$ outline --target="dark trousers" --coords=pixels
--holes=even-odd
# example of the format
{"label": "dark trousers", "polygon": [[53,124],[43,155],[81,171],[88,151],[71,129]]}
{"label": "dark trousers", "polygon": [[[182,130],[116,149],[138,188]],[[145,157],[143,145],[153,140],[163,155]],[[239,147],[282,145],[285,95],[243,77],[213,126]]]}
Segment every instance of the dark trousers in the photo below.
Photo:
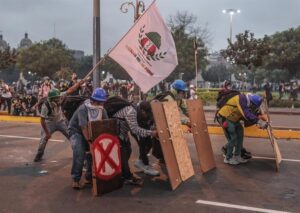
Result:
{"label": "dark trousers", "polygon": [[131,145],[131,144],[128,138],[126,139],[120,139],[120,146],[121,158],[122,174],[123,178],[125,178],[126,179],[131,177],[132,175],[129,165],[129,160],[132,152]]}
{"label": "dark trousers", "polygon": [[139,149],[139,158],[144,164],[145,165],[149,165],[149,161],[148,156],[147,156],[150,151],[152,147],[152,138],[150,137],[142,137],[138,138],[135,134],[134,137],[138,143]]}

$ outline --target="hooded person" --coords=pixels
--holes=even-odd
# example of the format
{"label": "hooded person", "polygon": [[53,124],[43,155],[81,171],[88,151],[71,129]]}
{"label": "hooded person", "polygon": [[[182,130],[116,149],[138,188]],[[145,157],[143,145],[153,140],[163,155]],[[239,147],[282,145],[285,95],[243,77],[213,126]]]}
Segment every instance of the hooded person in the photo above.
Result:
{"label": "hooded person", "polygon": [[67,132],[67,121],[64,115],[61,104],[62,98],[70,94],[84,83],[81,81],[74,85],[66,91],[61,93],[58,89],[55,88],[50,90],[47,95],[48,98],[42,103],[40,116],[41,118],[41,139],[38,148],[37,153],[34,159],[34,162],[38,162],[41,161],[48,141],[51,137],[54,132],[58,131],[62,133],[65,137],[69,139],[69,136]]}
{"label": "hooded person", "polygon": [[218,123],[222,126],[226,138],[228,142],[226,149],[226,155],[224,159],[224,163],[235,165],[248,162],[248,160],[241,157],[242,151],[244,134],[244,130],[241,121],[243,120],[246,126],[250,126],[256,124],[261,128],[265,130],[268,126],[268,123],[261,118],[260,107],[262,103],[262,98],[258,95],[248,93],[250,94],[238,94],[232,97],[218,110],[217,115],[217,119]]}
{"label": "hooded person", "polygon": [[87,170],[85,174],[85,184],[92,184],[92,157],[89,151],[89,143],[88,130],[88,122],[93,121],[103,120],[108,118],[107,113],[103,106],[105,101],[107,100],[107,94],[105,90],[101,88],[96,88],[93,92],[90,98],[85,101],[78,108],[73,115],[70,121],[68,126],[68,130],[72,147],[73,153],[73,161],[72,165],[71,174],[73,180],[72,187],[74,189],[80,189],[81,187],[80,182],[82,174],[82,170],[84,165],[84,160],[86,159],[87,166]]}

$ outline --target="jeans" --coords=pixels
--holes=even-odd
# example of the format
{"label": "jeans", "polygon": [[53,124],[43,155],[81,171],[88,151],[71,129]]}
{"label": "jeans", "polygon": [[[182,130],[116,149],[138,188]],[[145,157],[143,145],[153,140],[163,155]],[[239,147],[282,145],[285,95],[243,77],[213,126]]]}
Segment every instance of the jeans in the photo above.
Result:
{"label": "jeans", "polygon": [[131,144],[128,138],[124,138],[126,139],[120,139],[120,145],[121,159],[122,173],[122,177],[125,179],[130,178],[132,175],[131,170],[130,172],[129,161],[132,152],[131,145]]}
{"label": "jeans", "polygon": [[86,159],[87,165],[87,170],[85,176],[86,180],[92,180],[92,156],[90,152],[89,151],[89,147],[88,143],[85,139],[84,136],[78,133],[75,133],[71,134],[70,139],[73,151],[73,162],[71,171],[71,175],[74,181],[80,181],[82,175],[82,171],[84,163],[85,158]]}
{"label": "jeans", "polygon": [[[67,125],[65,120],[62,120],[58,122],[52,121],[47,121],[46,119],[46,125],[50,134],[52,135],[54,132],[58,131],[62,133],[65,137],[69,139],[69,136],[67,130]],[[48,140],[45,139],[46,135],[44,130],[42,127],[41,132],[41,138],[38,149],[37,154],[41,157],[43,156]]]}
{"label": "jeans", "polygon": [[149,160],[147,155],[150,151],[152,147],[152,138],[150,137],[138,137],[135,135],[132,136],[136,139],[136,140],[138,144],[139,148],[139,158],[144,164],[145,165],[149,165]]}
{"label": "jeans", "polygon": [[223,128],[225,135],[228,141],[227,148],[226,158],[228,159],[232,158],[233,155],[233,150],[235,146],[235,152],[234,154],[237,156],[241,156],[241,150],[243,146],[243,143],[244,131],[243,127],[239,121],[238,122],[234,122],[227,120],[225,121],[228,123],[228,127],[227,128]]}

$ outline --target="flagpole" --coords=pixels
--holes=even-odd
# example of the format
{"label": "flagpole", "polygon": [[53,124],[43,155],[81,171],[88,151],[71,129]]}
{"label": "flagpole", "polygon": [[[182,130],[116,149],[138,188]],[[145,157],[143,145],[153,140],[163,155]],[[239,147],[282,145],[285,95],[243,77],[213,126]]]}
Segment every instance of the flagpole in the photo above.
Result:
{"label": "flagpole", "polygon": [[84,81],[92,74],[93,74],[94,71],[97,70],[98,67],[103,63],[106,58],[107,58],[108,54],[105,54],[101,59],[101,60],[97,62],[98,63],[94,65],[94,66],[82,80]]}

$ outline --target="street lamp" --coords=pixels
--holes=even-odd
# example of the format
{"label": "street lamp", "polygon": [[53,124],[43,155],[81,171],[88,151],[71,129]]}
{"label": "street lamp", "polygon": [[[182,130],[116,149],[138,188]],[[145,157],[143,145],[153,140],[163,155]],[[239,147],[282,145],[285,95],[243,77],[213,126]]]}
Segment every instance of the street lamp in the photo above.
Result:
{"label": "street lamp", "polygon": [[136,1],[135,5],[133,2],[125,2],[121,5],[120,9],[123,13],[127,13],[128,11],[128,7],[131,6],[133,7],[134,11],[134,23],[144,11],[145,9],[145,5],[143,1],[137,0]]}
{"label": "street lamp", "polygon": [[221,11],[225,14],[229,14],[230,16],[230,42],[232,42],[232,29],[233,15],[240,13],[242,12],[238,9],[225,9]]}

